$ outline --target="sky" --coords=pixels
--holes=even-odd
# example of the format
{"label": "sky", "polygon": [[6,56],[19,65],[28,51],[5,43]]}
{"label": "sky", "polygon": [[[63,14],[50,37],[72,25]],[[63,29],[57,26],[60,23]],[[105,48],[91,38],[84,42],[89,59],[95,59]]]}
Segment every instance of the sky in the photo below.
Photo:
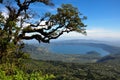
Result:
{"label": "sky", "polygon": [[[86,39],[103,40],[113,40],[117,41],[116,40],[120,41],[120,22],[119,24],[120,20],[120,0],[52,0],[55,5],[56,6],[49,7],[51,6],[46,6],[43,4],[42,3],[40,7],[39,5],[41,4],[34,4],[30,7],[37,13],[42,15],[46,12],[48,12],[55,13],[57,9],[57,8],[61,6],[61,4],[71,4],[75,7],[77,7],[81,14],[82,13],[85,17],[86,15],[88,19],[83,22],[87,25],[86,29],[87,33],[87,36],[85,36],[81,34],[74,32],[72,32],[68,34],[66,33],[59,38],[60,39]],[[0,8],[2,8],[1,6]]]}
{"label": "sky", "polygon": [[[120,40],[120,22],[119,24],[120,20],[120,0],[53,0],[54,4],[55,2],[55,7],[60,7],[61,4],[64,4],[69,3],[78,8],[81,13],[86,16],[87,16],[88,19],[85,21],[84,22],[87,26],[86,30],[87,32],[87,36],[84,36],[77,33],[71,32],[73,33],[63,35],[61,38],[64,37],[71,39],[71,38],[88,39],[92,39],[109,40]],[[54,10],[56,8],[53,8],[53,12]]]}

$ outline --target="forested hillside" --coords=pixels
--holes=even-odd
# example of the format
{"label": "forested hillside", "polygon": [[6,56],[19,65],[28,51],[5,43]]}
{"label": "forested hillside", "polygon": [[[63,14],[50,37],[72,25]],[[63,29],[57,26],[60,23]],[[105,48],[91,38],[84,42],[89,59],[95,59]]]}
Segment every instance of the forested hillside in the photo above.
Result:
{"label": "forested hillside", "polygon": [[106,62],[107,63],[96,63],[92,64],[94,63],[86,64],[72,63],[68,63],[57,61],[47,61],[35,60],[29,59],[31,60],[26,60],[24,63],[24,65],[27,65],[23,68],[21,69],[23,69],[27,72],[31,72],[35,70],[36,71],[41,71],[45,74],[54,74],[56,78],[54,79],[57,80],[119,80],[120,78],[120,67],[119,63],[116,63],[110,64]]}

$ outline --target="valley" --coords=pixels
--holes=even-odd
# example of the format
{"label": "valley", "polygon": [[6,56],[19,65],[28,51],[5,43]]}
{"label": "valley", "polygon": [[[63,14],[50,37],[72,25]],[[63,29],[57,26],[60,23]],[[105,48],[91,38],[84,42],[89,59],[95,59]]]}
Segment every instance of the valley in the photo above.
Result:
{"label": "valley", "polygon": [[31,56],[31,58],[39,60],[45,60],[60,61],[67,62],[84,63],[94,63],[98,61],[100,61],[98,60],[107,56],[114,55],[115,57],[115,55],[120,53],[120,47],[112,46],[107,44],[99,43],[101,42],[95,43],[94,44],[95,40],[94,42],[92,41],[83,41],[85,42],[78,40],[70,40],[68,41],[63,41],[53,42],[49,44],[39,44],[41,45],[35,44],[26,44],[24,49],[23,50],[23,51],[28,52]]}

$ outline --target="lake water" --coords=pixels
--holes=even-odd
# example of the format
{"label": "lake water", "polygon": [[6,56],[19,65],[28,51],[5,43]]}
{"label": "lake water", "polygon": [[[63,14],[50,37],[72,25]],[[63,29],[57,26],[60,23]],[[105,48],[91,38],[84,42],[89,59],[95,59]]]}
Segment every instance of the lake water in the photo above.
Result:
{"label": "lake water", "polygon": [[90,46],[86,45],[82,45],[72,44],[74,45],[66,44],[62,45],[64,44],[59,45],[61,44],[58,45],[52,44],[50,45],[49,46],[49,50],[54,53],[67,54],[84,54],[91,51],[95,51],[99,53],[103,56],[107,55],[108,54],[110,53],[106,51],[101,48],[97,47]]}

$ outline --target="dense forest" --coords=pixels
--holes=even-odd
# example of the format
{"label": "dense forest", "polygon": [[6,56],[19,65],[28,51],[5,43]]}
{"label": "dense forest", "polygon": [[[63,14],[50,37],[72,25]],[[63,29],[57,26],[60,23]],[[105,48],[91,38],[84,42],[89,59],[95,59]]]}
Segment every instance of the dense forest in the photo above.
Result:
{"label": "dense forest", "polygon": [[30,70],[30,71],[32,70],[41,71],[45,74],[54,74],[55,78],[55,80],[119,80],[120,78],[120,67],[119,63],[115,63],[115,62],[110,64],[110,63],[105,62],[103,63],[94,63],[86,64],[72,63],[68,63],[57,61],[46,61],[32,60],[28,60],[30,61],[25,61],[25,65],[28,67],[25,68],[24,66],[24,69],[26,72]]}

